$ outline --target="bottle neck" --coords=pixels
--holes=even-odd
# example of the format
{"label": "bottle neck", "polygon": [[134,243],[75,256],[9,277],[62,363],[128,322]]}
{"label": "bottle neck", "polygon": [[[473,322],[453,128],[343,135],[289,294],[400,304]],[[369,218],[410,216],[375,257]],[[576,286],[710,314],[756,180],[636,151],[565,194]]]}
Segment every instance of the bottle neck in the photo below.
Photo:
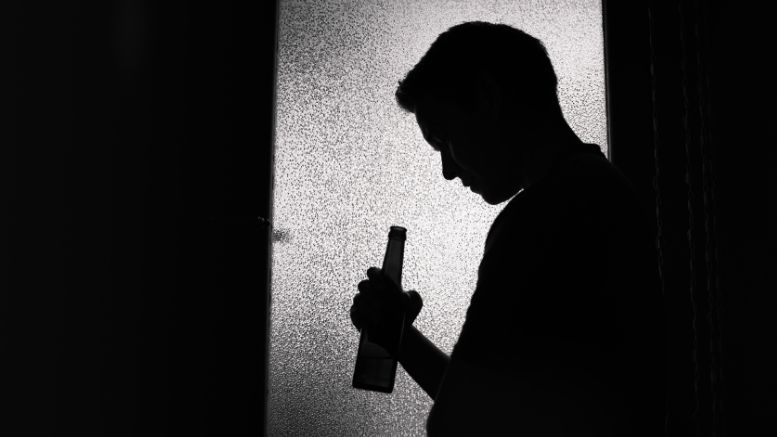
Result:
{"label": "bottle neck", "polygon": [[382,267],[383,273],[393,281],[401,288],[401,278],[403,263],[404,241],[397,239],[389,239]]}

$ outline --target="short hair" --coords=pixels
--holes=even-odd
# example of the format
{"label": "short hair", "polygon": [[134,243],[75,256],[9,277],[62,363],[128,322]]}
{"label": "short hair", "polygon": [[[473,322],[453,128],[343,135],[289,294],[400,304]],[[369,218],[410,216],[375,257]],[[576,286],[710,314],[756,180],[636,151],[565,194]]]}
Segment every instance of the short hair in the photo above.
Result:
{"label": "short hair", "polygon": [[458,24],[439,35],[427,52],[399,84],[395,96],[400,107],[409,112],[415,112],[419,101],[425,96],[446,97],[467,107],[474,103],[476,77],[483,72],[487,72],[494,78],[510,99],[521,99],[514,103],[524,108],[547,109],[560,112],[557,93],[557,78],[546,50],[541,41],[522,31],[508,25],[475,21]]}

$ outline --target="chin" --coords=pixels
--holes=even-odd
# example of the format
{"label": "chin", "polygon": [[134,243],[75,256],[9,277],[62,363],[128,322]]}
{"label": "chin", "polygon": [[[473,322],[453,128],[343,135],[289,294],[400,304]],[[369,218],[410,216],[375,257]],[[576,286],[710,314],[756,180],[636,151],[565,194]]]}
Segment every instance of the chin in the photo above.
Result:
{"label": "chin", "polygon": [[496,197],[487,193],[482,193],[481,196],[485,202],[491,205],[497,205],[507,200],[501,197]]}
{"label": "chin", "polygon": [[485,202],[491,205],[497,205],[502,203],[512,198],[515,193],[496,192],[490,191],[478,192]]}

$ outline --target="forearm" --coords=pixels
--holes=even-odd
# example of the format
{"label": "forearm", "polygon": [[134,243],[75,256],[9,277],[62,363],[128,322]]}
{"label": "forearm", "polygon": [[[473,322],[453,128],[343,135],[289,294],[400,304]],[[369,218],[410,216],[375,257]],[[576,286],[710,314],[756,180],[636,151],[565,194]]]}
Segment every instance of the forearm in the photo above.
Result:
{"label": "forearm", "polygon": [[449,357],[414,327],[410,326],[405,332],[399,360],[403,367],[410,375],[433,400],[439,388],[449,361]]}

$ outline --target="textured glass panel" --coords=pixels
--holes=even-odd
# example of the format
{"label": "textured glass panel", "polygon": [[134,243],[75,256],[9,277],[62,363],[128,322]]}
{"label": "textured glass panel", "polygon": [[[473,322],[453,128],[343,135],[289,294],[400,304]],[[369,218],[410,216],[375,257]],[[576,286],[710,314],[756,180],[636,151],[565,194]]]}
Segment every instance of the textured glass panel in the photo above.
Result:
{"label": "textured glass panel", "polygon": [[456,182],[443,179],[438,156],[424,141],[412,117],[396,107],[393,95],[396,84],[420,58],[439,34],[460,21],[478,20],[507,23],[526,31],[544,41],[559,76],[559,96],[568,121],[584,141],[606,145],[605,101],[600,1],[532,1],[332,0],[280,1],[274,205],[275,241],[273,247],[269,414],[269,435],[331,436],[382,435],[422,435],[431,400],[399,366],[394,393],[389,395],[351,389],[351,380],[359,336],[347,316],[358,281],[364,278],[367,266],[380,266],[390,224],[408,227],[403,286],[420,291],[426,304],[415,325],[448,353],[460,330],[476,279],[476,273],[488,227],[503,205],[492,207]]}

